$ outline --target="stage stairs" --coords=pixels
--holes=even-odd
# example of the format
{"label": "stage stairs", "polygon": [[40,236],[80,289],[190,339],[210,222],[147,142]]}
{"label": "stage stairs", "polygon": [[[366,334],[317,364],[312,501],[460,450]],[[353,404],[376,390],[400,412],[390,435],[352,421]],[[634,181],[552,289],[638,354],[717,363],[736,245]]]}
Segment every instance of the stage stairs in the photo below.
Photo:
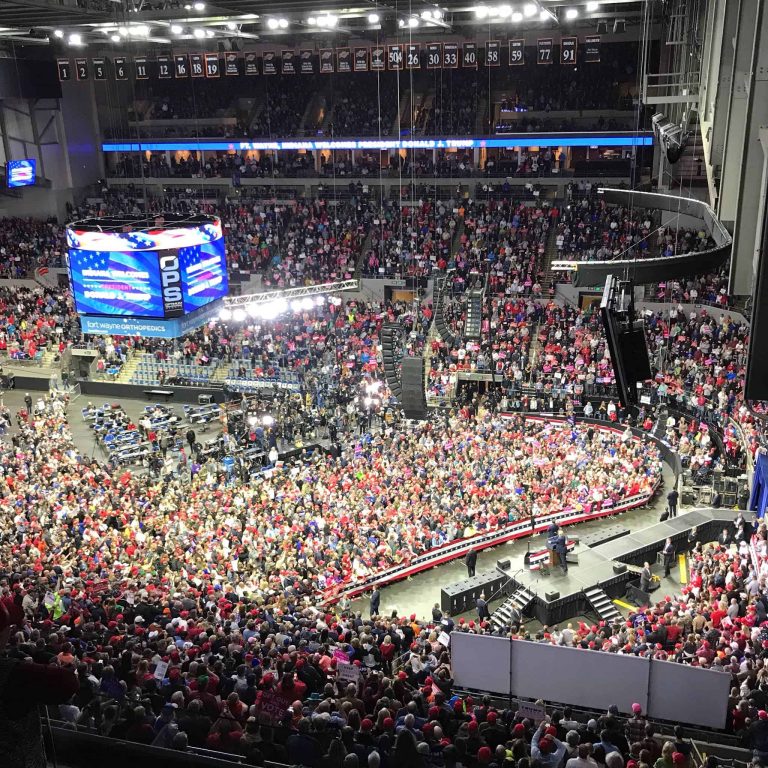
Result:
{"label": "stage stairs", "polygon": [[491,615],[490,621],[493,631],[498,631],[509,625],[509,621],[513,608],[517,608],[522,615],[536,596],[525,586],[521,586],[516,589]]}
{"label": "stage stairs", "polygon": [[622,616],[614,604],[601,587],[592,587],[584,591],[585,597],[597,614],[600,619],[610,623],[622,620]]}

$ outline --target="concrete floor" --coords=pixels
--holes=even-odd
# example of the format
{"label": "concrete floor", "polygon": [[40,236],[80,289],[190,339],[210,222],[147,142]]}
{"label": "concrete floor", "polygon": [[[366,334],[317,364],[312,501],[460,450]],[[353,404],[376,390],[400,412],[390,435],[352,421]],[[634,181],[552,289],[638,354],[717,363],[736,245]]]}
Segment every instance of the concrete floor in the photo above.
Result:
{"label": "concrete floor", "polygon": [[[439,566],[416,576],[382,588],[381,593],[381,614],[387,614],[395,610],[400,615],[416,614],[419,619],[431,618],[431,607],[440,601],[440,588],[466,577],[466,567],[460,559]],[[664,485],[648,508],[635,509],[617,516],[580,524],[573,527],[582,535],[619,522],[634,530],[656,523],[664,507],[666,493],[673,479],[671,470],[664,464]],[[106,455],[94,439],[93,433],[80,411],[90,402],[87,397],[81,396],[69,405],[68,415],[75,445],[83,452],[104,460]],[[497,559],[508,558],[522,566],[522,559],[528,547],[528,539],[509,542],[483,551],[478,554],[477,572],[494,569]],[[24,406],[25,391],[13,390],[2,393],[2,400],[14,413]],[[143,412],[146,400],[124,399],[119,401],[130,417],[137,419]],[[369,601],[366,596],[352,602],[354,609],[368,613]],[[675,571],[669,579],[662,579],[662,586],[674,590],[679,584]],[[219,431],[218,425],[210,425],[207,432],[199,436],[204,441],[216,436]],[[475,618],[475,611],[455,617]],[[491,611],[500,603],[501,598],[491,601]],[[534,631],[539,627],[534,621],[529,626]],[[182,414],[181,406],[175,405],[173,409]],[[100,400],[92,400],[94,405],[102,404]],[[558,576],[556,571],[550,578],[556,580]],[[32,392],[33,399],[37,399],[37,393]],[[575,621],[586,617],[574,617]]]}

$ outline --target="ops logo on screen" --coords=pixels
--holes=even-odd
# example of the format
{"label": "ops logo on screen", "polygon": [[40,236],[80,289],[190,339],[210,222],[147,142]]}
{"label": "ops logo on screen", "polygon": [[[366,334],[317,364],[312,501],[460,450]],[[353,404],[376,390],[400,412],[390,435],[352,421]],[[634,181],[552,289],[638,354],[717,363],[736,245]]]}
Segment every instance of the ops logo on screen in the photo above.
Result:
{"label": "ops logo on screen", "polygon": [[183,314],[183,302],[181,282],[181,276],[178,257],[176,253],[159,256],[159,263],[164,311],[166,317]]}

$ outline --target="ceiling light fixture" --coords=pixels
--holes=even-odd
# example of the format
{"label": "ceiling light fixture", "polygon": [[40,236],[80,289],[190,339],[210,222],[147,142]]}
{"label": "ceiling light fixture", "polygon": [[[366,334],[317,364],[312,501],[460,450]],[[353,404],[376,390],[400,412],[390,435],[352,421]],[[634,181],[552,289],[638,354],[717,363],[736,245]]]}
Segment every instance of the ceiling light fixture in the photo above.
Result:
{"label": "ceiling light fixture", "polygon": [[289,25],[288,20],[284,18],[280,18],[278,21],[278,25],[280,29],[284,29],[288,28]]}
{"label": "ceiling light fixture", "polygon": [[575,8],[570,8],[566,10],[565,15],[566,19],[571,20],[572,20],[578,17],[578,10]]}
{"label": "ceiling light fixture", "polygon": [[69,35],[68,41],[70,45],[77,46],[82,45],[82,36],[77,33],[73,33]]}
{"label": "ceiling light fixture", "polygon": [[598,10],[599,6],[599,2],[587,2],[586,7],[586,11],[589,12],[594,12]]}
{"label": "ceiling light fixture", "polygon": [[277,19],[273,18],[269,18],[267,21],[267,26],[270,30],[274,30],[278,29],[279,23]]}
{"label": "ceiling light fixture", "polygon": [[56,29],[54,32],[54,36],[57,38],[62,38],[64,37],[64,33],[61,29]]}
{"label": "ceiling light fixture", "polygon": [[205,31],[201,28],[195,28],[193,31],[194,38],[201,39],[205,37]]}
{"label": "ceiling light fixture", "polygon": [[512,22],[518,23],[522,21],[523,19],[523,14],[520,12],[514,12],[511,17]]}
{"label": "ceiling light fixture", "polygon": [[214,36],[214,31],[211,29],[209,28],[205,30],[206,37],[211,38],[215,37]]}
{"label": "ceiling light fixture", "polygon": [[438,21],[442,20],[443,16],[443,12],[439,9],[435,9],[434,11],[433,9],[432,15],[434,20]]}
{"label": "ceiling light fixture", "polygon": [[313,26],[317,25],[317,20],[314,16],[310,16],[307,20],[308,25]]}
{"label": "ceiling light fixture", "polygon": [[120,43],[122,39],[118,34],[114,34],[110,36],[110,40],[114,43]]}
{"label": "ceiling light fixture", "polygon": [[226,27],[228,30],[233,31],[237,30],[238,26],[235,22],[231,21],[227,21],[229,22],[226,22]]}
{"label": "ceiling light fixture", "polygon": [[427,21],[431,20],[432,18],[432,11],[428,9],[428,10],[423,11],[421,14],[421,18]]}
{"label": "ceiling light fixture", "polygon": [[411,28],[415,28],[419,26],[419,22],[418,18],[414,17],[410,17],[408,20],[408,26]]}
{"label": "ceiling light fixture", "polygon": [[509,4],[505,4],[498,7],[498,15],[503,18],[508,18],[512,13],[512,8]]}
{"label": "ceiling light fixture", "polygon": [[484,5],[474,6],[474,12],[477,19],[483,19],[487,18],[489,14],[489,10],[487,6]]}
{"label": "ceiling light fixture", "polygon": [[543,22],[549,21],[553,18],[552,17],[549,12],[545,10],[541,10],[539,16],[539,20]]}
{"label": "ceiling light fixture", "polygon": [[194,6],[194,10],[198,11],[202,11],[205,10],[205,3],[201,2],[195,2],[193,8]]}
{"label": "ceiling light fixture", "polygon": [[369,24],[374,25],[378,24],[380,21],[380,17],[377,13],[372,13],[368,15],[368,20]]}
{"label": "ceiling light fixture", "polygon": [[529,18],[535,15],[537,11],[537,7],[535,3],[526,3],[523,8],[523,13],[525,17]]}

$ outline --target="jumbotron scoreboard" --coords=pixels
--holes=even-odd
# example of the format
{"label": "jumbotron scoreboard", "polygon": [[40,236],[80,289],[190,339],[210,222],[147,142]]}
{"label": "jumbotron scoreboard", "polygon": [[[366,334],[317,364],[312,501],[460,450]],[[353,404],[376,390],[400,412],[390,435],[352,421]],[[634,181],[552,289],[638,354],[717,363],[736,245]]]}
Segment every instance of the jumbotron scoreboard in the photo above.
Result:
{"label": "jumbotron scoreboard", "polygon": [[155,217],[111,217],[86,219],[67,226],[68,268],[76,309],[80,316],[84,333],[155,336],[169,338],[179,336],[215,316],[228,289],[225,243],[220,218],[204,216],[182,216],[169,214]]}

